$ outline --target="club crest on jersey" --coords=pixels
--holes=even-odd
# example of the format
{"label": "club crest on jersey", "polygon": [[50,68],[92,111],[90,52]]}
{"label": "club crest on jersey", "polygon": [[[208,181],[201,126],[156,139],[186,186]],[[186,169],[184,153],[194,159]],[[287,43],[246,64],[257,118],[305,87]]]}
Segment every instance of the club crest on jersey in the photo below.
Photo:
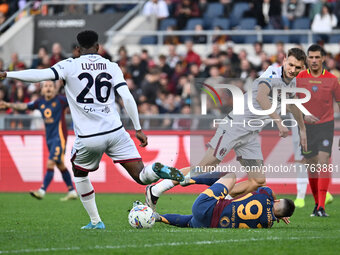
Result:
{"label": "club crest on jersey", "polygon": [[56,107],[56,102],[53,102],[52,105],[52,107]]}
{"label": "club crest on jersey", "polygon": [[313,92],[317,92],[318,91],[318,87],[317,86],[313,86],[312,88]]}
{"label": "club crest on jersey", "polygon": [[111,112],[110,111],[110,108],[107,106],[106,105],[104,109],[102,109],[102,112],[107,113]]}
{"label": "club crest on jersey", "polygon": [[220,226],[225,228],[230,224],[230,220],[227,216],[223,216],[220,220]]}
{"label": "club crest on jersey", "polygon": [[226,148],[222,148],[219,153],[221,155],[219,156],[224,156],[227,150]]}

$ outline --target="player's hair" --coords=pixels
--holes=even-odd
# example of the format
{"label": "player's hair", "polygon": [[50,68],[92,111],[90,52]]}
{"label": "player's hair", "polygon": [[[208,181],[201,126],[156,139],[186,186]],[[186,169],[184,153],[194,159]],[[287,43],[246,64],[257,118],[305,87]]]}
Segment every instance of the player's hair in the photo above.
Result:
{"label": "player's hair", "polygon": [[308,48],[307,52],[308,56],[310,51],[314,52],[319,51],[321,54],[321,56],[325,56],[326,55],[326,51],[323,48],[323,47],[317,44],[313,44]]}
{"label": "player's hair", "polygon": [[299,48],[293,48],[289,49],[287,56],[288,57],[292,56],[296,58],[297,60],[302,61],[305,63],[306,61],[306,57],[307,59],[305,52]]}
{"label": "player's hair", "polygon": [[40,84],[40,88],[42,88],[44,84],[48,82],[52,82],[55,88],[56,88],[56,82],[52,80],[44,80],[46,81],[42,81]]}
{"label": "player's hair", "polygon": [[77,35],[77,40],[80,46],[84,48],[88,49],[95,45],[98,41],[98,34],[94,31],[90,30],[86,30],[81,32]]}
{"label": "player's hair", "polygon": [[292,200],[288,199],[281,199],[282,206],[279,215],[276,216],[283,217],[289,217],[294,213],[295,207],[294,202]]}

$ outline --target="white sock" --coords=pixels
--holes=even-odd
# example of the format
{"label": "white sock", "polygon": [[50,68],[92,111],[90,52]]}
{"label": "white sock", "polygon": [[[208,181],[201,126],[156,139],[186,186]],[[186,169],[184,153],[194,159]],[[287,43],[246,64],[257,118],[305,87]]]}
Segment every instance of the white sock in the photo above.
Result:
{"label": "white sock", "polygon": [[228,194],[225,198],[225,199],[229,199],[229,200],[234,198],[232,196]]}
{"label": "white sock", "polygon": [[297,172],[297,199],[304,199],[306,194],[306,191],[308,183],[308,177],[307,170],[304,164],[299,163],[295,163],[296,168]]}
{"label": "white sock", "polygon": [[147,165],[149,166],[145,166],[143,170],[140,172],[139,177],[139,178],[143,184],[150,184],[156,182],[158,179],[159,181],[159,176],[153,171],[152,166],[153,165]]}
{"label": "white sock", "polygon": [[101,221],[101,219],[98,212],[95,200],[95,196],[94,189],[90,181],[88,176],[84,177],[74,177],[74,180],[77,191],[81,201],[89,216],[91,220],[92,224],[96,224]]}
{"label": "white sock", "polygon": [[172,180],[167,179],[158,183],[152,187],[152,194],[157,197],[160,197],[162,193],[174,187],[176,185],[174,185]]}

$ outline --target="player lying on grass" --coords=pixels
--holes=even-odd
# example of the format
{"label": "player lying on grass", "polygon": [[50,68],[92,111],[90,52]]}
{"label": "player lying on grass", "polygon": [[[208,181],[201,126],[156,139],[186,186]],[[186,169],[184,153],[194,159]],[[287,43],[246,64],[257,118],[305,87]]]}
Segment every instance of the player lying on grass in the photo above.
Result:
{"label": "player lying on grass", "polygon": [[230,172],[221,178],[215,174],[221,175],[219,173],[203,174],[198,178],[196,178],[196,184],[201,184],[212,185],[201,193],[195,201],[192,207],[192,215],[166,214],[160,215],[156,213],[156,221],[180,227],[203,228],[271,228],[275,221],[283,220],[286,224],[290,223],[289,218],[293,213],[295,209],[294,202],[289,199],[281,199],[277,200],[273,191],[268,187],[259,187],[256,191],[234,199],[224,199],[234,187],[236,180],[236,175]]}
{"label": "player lying on grass", "polygon": [[57,166],[68,189],[68,195],[60,199],[63,201],[77,199],[77,194],[73,186],[70,174],[64,163],[64,158],[67,136],[67,132],[65,118],[65,108],[69,107],[65,96],[57,95],[56,84],[52,81],[46,81],[42,83],[41,91],[43,96],[35,101],[28,103],[10,103],[3,101],[0,102],[0,109],[5,108],[10,108],[21,111],[38,109],[41,113],[44,121],[46,134],[46,141],[48,148],[50,154],[46,164],[47,170],[41,188],[35,191],[34,190],[30,191],[30,194],[37,199],[43,199],[47,189],[53,178],[54,174],[54,167]]}
{"label": "player lying on grass", "polygon": [[[194,172],[194,169],[210,166],[215,167],[222,161],[231,150],[234,150],[241,165],[247,169],[255,169],[247,173],[249,179],[236,184],[234,189],[229,193],[233,197],[248,193],[266,184],[265,174],[261,170],[263,163],[263,157],[259,137],[259,133],[265,125],[259,126],[251,126],[233,125],[231,126],[227,125],[219,125],[214,136],[208,144],[209,148],[201,160],[198,165],[180,169],[185,176],[189,171],[192,176],[200,172]],[[248,93],[252,92],[252,103],[254,108],[258,110],[267,110],[272,108],[273,92],[276,89],[282,90],[284,88],[296,88],[296,82],[295,78],[305,65],[306,55],[301,49],[293,48],[288,51],[287,58],[284,59],[283,66],[279,67],[270,66],[260,77],[254,81],[250,91],[244,94],[244,102],[248,102]],[[281,107],[279,102],[274,113],[267,115],[258,115],[251,112],[248,103],[244,105],[244,115],[229,114],[225,119],[229,122],[241,123],[250,119],[254,120],[263,121],[266,125],[271,121],[275,122],[279,130],[279,135],[284,138],[288,136],[289,129],[283,124],[280,114]],[[179,182],[174,182],[170,180],[166,180],[146,188],[146,204],[155,210],[157,200],[162,193],[174,187]],[[288,109],[293,115],[299,127],[300,141],[303,149],[307,150],[307,143],[305,127],[302,114],[298,107],[293,105],[288,105]],[[296,98],[295,93],[287,93],[288,98]],[[281,94],[276,98],[280,103]]]}

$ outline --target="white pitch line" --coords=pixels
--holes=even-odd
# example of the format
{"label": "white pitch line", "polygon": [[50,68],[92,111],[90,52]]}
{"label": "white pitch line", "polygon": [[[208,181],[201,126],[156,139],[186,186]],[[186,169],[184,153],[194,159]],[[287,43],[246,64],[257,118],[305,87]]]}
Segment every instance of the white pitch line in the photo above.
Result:
{"label": "white pitch line", "polygon": [[114,246],[106,245],[103,246],[97,245],[93,247],[75,247],[53,248],[48,248],[28,249],[16,250],[0,251],[0,254],[6,254],[27,253],[31,253],[59,251],[69,251],[92,250],[118,249],[137,248],[147,248],[167,246],[171,246],[204,245],[208,245],[228,243],[248,242],[251,241],[255,242],[262,241],[270,241],[281,240],[285,241],[294,240],[300,240],[323,239],[336,239],[339,237],[330,237],[332,238],[326,237],[291,237],[287,238],[271,237],[266,238],[258,238],[236,239],[231,239],[219,240],[207,241],[185,242],[179,242],[159,243],[155,243],[140,245],[118,245]]}

